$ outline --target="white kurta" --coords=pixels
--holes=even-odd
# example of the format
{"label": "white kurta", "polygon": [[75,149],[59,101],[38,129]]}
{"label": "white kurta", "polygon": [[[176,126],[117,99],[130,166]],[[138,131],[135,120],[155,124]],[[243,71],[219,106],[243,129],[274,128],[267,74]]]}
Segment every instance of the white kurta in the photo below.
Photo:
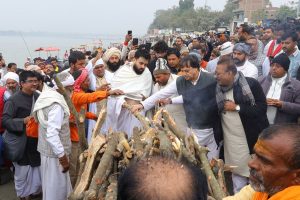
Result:
{"label": "white kurta", "polygon": [[32,167],[29,165],[24,166],[18,165],[15,161],[13,164],[15,168],[14,179],[15,185],[15,189],[18,197],[26,197],[32,194],[39,194],[41,191],[42,184],[41,179],[41,174],[40,167]]}
{"label": "white kurta", "polygon": [[[86,68],[88,71],[90,82],[90,89],[94,91],[95,91],[105,83],[111,83],[113,75],[114,74],[106,70],[105,71],[104,78],[103,76],[101,83],[100,80],[102,78],[98,78],[94,75],[93,70],[92,62],[90,61],[86,67]],[[87,139],[89,144],[91,139],[91,138],[93,130],[95,126],[96,122],[95,120],[88,120],[88,130]],[[93,103],[89,104],[89,112],[91,112],[97,115],[100,111],[98,106],[100,102],[96,102],[98,103]]]}
{"label": "white kurta", "polygon": [[246,61],[243,66],[238,66],[237,69],[238,71],[242,72],[245,77],[250,77],[256,79],[258,79],[258,70],[256,66],[251,63],[247,60]]}
{"label": "white kurta", "polygon": [[[166,109],[174,119],[174,120],[178,126],[182,131],[186,132],[187,130],[188,125],[187,125],[185,112],[183,106],[183,104],[171,104],[165,106]],[[177,75],[171,74],[167,84],[164,86],[160,86],[157,82],[154,87],[152,94],[154,94],[169,85],[173,82],[176,82],[176,80],[178,77]],[[176,94],[173,94],[175,95],[170,96],[171,99],[180,95]]]}
{"label": "white kurta", "polygon": [[150,72],[148,68],[145,68],[144,72],[140,75],[136,74],[133,68],[133,64],[129,63],[120,67],[120,68],[114,75],[112,79],[111,86],[112,90],[119,89],[123,91],[126,94],[121,96],[116,97],[110,96],[107,102],[107,116],[101,132],[107,133],[110,128],[114,131],[123,131],[128,134],[129,138],[132,134],[134,127],[140,127],[141,125],[139,121],[131,114],[131,112],[124,108],[122,108],[123,103],[128,99],[139,101],[150,96],[152,87],[152,77]]}
{"label": "white kurta", "polygon": [[[224,142],[224,148],[225,164],[238,167],[233,170],[233,173],[240,175],[240,176],[249,177],[249,169],[247,164],[250,159],[250,154],[248,145],[244,129],[238,112],[234,111],[235,112],[228,112],[222,114],[222,123]],[[229,100],[234,101],[233,94],[233,89],[225,93],[225,98]]]}

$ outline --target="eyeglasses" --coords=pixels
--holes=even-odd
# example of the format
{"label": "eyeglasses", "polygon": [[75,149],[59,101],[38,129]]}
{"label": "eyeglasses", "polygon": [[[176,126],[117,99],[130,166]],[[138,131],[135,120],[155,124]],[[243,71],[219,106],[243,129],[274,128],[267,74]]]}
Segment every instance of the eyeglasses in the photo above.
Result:
{"label": "eyeglasses", "polygon": [[38,80],[28,80],[24,81],[24,82],[32,84],[33,83],[38,83]]}

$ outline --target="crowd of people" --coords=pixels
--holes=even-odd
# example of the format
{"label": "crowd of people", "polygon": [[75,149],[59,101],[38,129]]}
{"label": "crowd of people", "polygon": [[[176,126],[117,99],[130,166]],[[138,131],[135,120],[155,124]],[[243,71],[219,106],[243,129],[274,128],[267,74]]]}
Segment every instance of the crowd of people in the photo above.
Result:
{"label": "crowd of people", "polygon": [[[2,88],[0,86],[0,126],[1,130],[0,145],[1,150],[0,161],[2,167],[13,166],[15,187],[17,195],[20,199],[29,199],[42,195],[44,200],[66,200],[75,185],[79,169],[78,162],[80,151],[78,125],[53,77],[57,76],[78,113],[83,108],[86,112],[86,138],[90,143],[96,121],[102,108],[107,108],[107,116],[100,132],[106,134],[110,131],[124,131],[130,139],[134,127],[142,127],[141,122],[131,113],[138,112],[150,119],[158,108],[164,107],[171,115],[180,129],[188,135],[195,134],[200,145],[209,147],[208,159],[223,158],[228,166],[236,166],[232,171],[233,192],[238,196],[228,198],[239,198],[238,195],[258,196],[256,199],[267,199],[277,195],[294,194],[299,197],[300,168],[299,163],[300,155],[298,118],[300,114],[300,55],[298,46],[300,39],[300,28],[287,24],[281,24],[263,28],[263,34],[258,34],[256,29],[244,23],[233,33],[209,34],[205,37],[198,37],[188,40],[178,36],[170,46],[164,39],[152,44],[139,44],[133,41],[132,33],[126,35],[121,49],[113,47],[106,50],[98,49],[93,54],[76,51],[71,51],[67,62],[61,67],[55,58],[44,59],[36,58],[33,63],[25,63],[23,70],[14,63],[5,64],[4,57],[0,58]],[[119,191],[119,199],[177,199],[169,197],[178,194],[165,191],[150,195],[151,191],[148,187],[157,187],[168,188],[168,178],[179,183],[175,189],[183,192],[178,199],[206,199],[207,189],[203,175],[187,163],[183,170],[177,161],[167,160],[163,163],[164,158],[155,158],[150,169],[163,168],[159,173],[170,168],[170,174],[165,174],[163,182],[148,176],[149,164],[145,162],[138,163],[125,171],[120,180]],[[132,106],[132,111],[124,107],[125,103]],[[126,187],[133,191],[135,198],[128,192]],[[192,188],[184,188],[186,184],[193,184]],[[136,177],[135,174],[142,174],[145,178]],[[179,173],[179,179],[170,175]],[[131,183],[125,183],[133,179],[137,181]]]}

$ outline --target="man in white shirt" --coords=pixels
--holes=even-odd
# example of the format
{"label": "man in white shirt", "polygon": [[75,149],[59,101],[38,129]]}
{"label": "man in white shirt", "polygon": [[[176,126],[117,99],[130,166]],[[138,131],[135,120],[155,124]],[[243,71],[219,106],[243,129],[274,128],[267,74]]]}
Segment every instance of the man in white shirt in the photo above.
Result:
{"label": "man in white shirt", "polygon": [[300,112],[300,81],[291,78],[288,73],[290,65],[290,59],[285,53],[281,53],[273,59],[271,65],[270,70],[270,74],[266,77],[260,81],[262,87],[265,94],[267,98],[268,109],[267,110],[267,116],[270,124],[289,123],[297,123]]}
{"label": "man in white shirt", "polygon": [[258,78],[258,70],[256,66],[249,62],[248,57],[249,56],[251,51],[251,47],[247,44],[243,43],[238,43],[234,46],[233,51],[233,60],[236,66],[238,71],[242,72],[245,77],[250,77],[256,79]]}

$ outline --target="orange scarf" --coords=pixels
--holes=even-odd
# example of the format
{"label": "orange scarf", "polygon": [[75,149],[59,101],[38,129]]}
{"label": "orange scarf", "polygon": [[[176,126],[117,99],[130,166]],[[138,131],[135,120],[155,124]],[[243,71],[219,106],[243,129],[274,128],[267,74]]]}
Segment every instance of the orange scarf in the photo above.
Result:
{"label": "orange scarf", "polygon": [[270,198],[268,198],[268,194],[264,193],[258,192],[255,193],[253,198],[251,199],[254,200],[300,200],[300,186],[291,186],[282,191],[277,193]]}

